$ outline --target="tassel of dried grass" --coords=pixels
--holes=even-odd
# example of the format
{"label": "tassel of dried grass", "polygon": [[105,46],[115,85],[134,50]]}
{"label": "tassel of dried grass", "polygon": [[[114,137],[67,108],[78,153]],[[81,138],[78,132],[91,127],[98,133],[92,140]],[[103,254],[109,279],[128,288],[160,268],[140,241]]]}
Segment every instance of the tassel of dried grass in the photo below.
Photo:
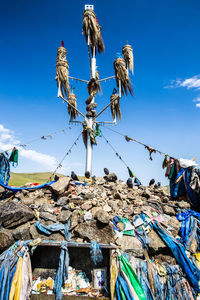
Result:
{"label": "tassel of dried grass", "polygon": [[114,66],[116,81],[118,87],[119,87],[119,83],[121,80],[121,89],[123,96],[124,94],[128,95],[128,90],[133,97],[133,92],[131,84],[129,77],[128,72],[126,68],[126,63],[124,59],[122,58],[117,58],[114,62]]}
{"label": "tassel of dried grass", "polygon": [[129,70],[133,73],[134,69],[134,61],[133,50],[132,46],[127,44],[127,45],[124,46],[122,50],[123,56],[127,64]]}
{"label": "tassel of dried grass", "polygon": [[121,114],[120,103],[120,99],[119,94],[112,94],[110,98],[111,105],[110,108],[111,106],[111,111],[113,119],[113,120],[117,118],[119,121],[121,118]]}
{"label": "tassel of dried grass", "polygon": [[70,117],[70,120],[76,119],[76,118],[78,115],[77,109],[76,111],[75,107],[76,109],[77,107],[77,97],[73,92],[71,93],[70,93],[67,99],[70,102],[75,108],[73,108],[73,107],[68,104],[68,113]]}
{"label": "tassel of dried grass", "polygon": [[55,78],[57,82],[58,90],[58,97],[60,96],[64,97],[65,95],[68,96],[70,92],[69,83],[69,77],[68,79],[69,73],[69,66],[68,62],[66,58],[67,50],[63,47],[58,47],[57,52],[56,71],[56,76]]}

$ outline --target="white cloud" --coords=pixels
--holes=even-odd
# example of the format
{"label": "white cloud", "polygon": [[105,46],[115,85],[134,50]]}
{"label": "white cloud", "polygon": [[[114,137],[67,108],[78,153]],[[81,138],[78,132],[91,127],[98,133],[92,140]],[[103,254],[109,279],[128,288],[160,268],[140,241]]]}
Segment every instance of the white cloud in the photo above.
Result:
{"label": "white cloud", "polygon": [[200,75],[196,75],[190,78],[182,79],[171,80],[170,83],[166,86],[164,87],[167,88],[171,88],[184,87],[188,89],[195,89],[199,90],[200,88]]}
{"label": "white cloud", "polygon": [[1,123],[0,126],[0,132],[6,133],[10,132],[10,130],[5,128]]}
{"label": "white cloud", "polygon": [[195,98],[194,97],[193,102],[200,102],[200,97],[199,96]]}
{"label": "white cloud", "polygon": [[199,107],[200,109],[200,103],[196,103],[196,107]]}
{"label": "white cloud", "polygon": [[34,150],[26,150],[21,148],[20,153],[21,156],[29,159],[47,167],[50,167],[51,169],[56,167],[56,161],[55,157],[54,157],[50,155],[41,153]]}
{"label": "white cloud", "polygon": [[[22,148],[24,147],[19,146],[16,148],[18,148],[20,156],[33,161],[45,167],[49,170],[56,168],[56,158],[53,156],[47,154],[41,153],[37,151],[29,149],[29,150]],[[16,138],[14,132],[9,129],[5,128],[1,123],[0,125],[0,149],[3,151],[7,151],[11,150],[14,146],[19,145],[21,142],[17,139]]]}

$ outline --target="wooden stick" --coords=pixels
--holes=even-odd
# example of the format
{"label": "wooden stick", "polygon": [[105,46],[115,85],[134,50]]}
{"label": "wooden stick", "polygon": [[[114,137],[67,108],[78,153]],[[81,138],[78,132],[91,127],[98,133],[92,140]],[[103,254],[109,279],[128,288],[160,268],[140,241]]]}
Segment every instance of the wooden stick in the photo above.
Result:
{"label": "wooden stick", "polygon": [[12,196],[7,199],[3,202],[0,203],[0,204],[4,204],[10,200],[14,195],[14,193]]}

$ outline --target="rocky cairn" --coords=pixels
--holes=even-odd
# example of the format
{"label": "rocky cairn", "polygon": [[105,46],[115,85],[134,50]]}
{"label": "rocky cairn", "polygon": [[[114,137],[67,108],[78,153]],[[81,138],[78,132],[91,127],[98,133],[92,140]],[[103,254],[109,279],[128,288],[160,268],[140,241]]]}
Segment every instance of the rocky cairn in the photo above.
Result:
{"label": "rocky cairn", "polygon": [[[69,177],[63,177],[49,187],[38,190],[24,190],[16,193],[11,199],[7,200],[12,194],[1,187],[0,192],[0,252],[4,251],[17,240],[25,240],[38,238],[61,241],[65,238],[61,233],[54,233],[47,237],[39,232],[34,224],[38,221],[45,225],[49,225],[55,223],[67,223],[70,219],[70,225],[71,239],[76,242],[90,242],[94,240],[100,243],[114,244],[123,250],[137,257],[143,257],[143,249],[141,243],[136,237],[123,235],[119,236],[114,235],[112,221],[115,216],[120,216],[127,219],[132,222],[135,216],[143,212],[162,216],[164,220],[162,224],[175,237],[177,236],[181,225],[176,218],[176,214],[190,208],[190,204],[186,201],[172,201],[165,187],[158,188],[142,186],[130,188],[123,182],[117,179],[116,174],[110,174],[102,178],[97,179],[94,184],[85,186],[81,185],[76,186]],[[155,232],[152,230],[147,234],[150,241],[149,248],[149,254],[163,261],[173,263],[173,257],[169,249],[163,242]],[[118,223],[119,229],[123,230],[123,224]]]}

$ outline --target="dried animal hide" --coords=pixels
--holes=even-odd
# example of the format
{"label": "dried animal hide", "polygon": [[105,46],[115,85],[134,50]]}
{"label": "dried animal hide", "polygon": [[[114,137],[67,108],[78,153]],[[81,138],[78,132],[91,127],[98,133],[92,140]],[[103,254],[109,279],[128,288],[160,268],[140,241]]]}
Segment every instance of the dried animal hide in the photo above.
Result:
{"label": "dried animal hide", "polygon": [[169,155],[165,154],[165,157],[162,164],[162,168],[165,169],[167,166],[169,162],[168,160],[168,156]]}
{"label": "dried animal hide", "polygon": [[113,119],[114,121],[117,118],[119,121],[121,118],[121,116],[120,103],[119,104],[120,99],[119,94],[112,94],[110,98],[111,106],[111,111]]}
{"label": "dried animal hide", "polygon": [[103,52],[104,50],[104,45],[101,32],[101,26],[99,25],[94,11],[90,9],[86,9],[83,14],[83,31],[87,44],[89,41],[89,45],[92,47],[97,47],[99,53]]}
{"label": "dried animal hide", "polygon": [[75,107],[76,109],[77,107],[77,97],[74,93],[70,93],[67,99],[70,102],[75,108],[72,107],[72,105],[71,107],[69,103],[68,106],[68,113],[70,116],[70,120],[76,119],[76,118],[78,115],[77,109],[76,111]]}
{"label": "dried animal hide", "polygon": [[69,77],[68,79],[69,73],[69,65],[67,60],[66,59],[67,50],[63,47],[58,47],[57,52],[56,71],[56,76],[55,78],[57,82],[58,92],[57,97],[64,97],[65,95],[68,96],[70,92],[69,83]]}
{"label": "dried animal hide", "polygon": [[133,49],[131,45],[125,45],[122,50],[123,56],[126,62],[128,68],[132,73],[133,75],[134,67],[134,62]]}
{"label": "dried animal hide", "polygon": [[155,149],[148,146],[145,146],[145,150],[146,148],[149,152],[149,159],[152,160],[153,160],[152,155],[152,153],[156,153],[156,150]]}
{"label": "dried animal hide", "polygon": [[96,77],[91,79],[89,82],[87,86],[87,88],[89,95],[93,96],[97,95],[95,94],[101,90],[101,89],[99,81],[99,73],[100,72],[96,71]]}
{"label": "dried animal hide", "polygon": [[98,39],[97,48],[99,53],[103,53],[105,49],[102,37],[101,28],[101,27],[97,22],[98,31],[99,29]]}
{"label": "dried animal hide", "polygon": [[133,97],[133,93],[130,80],[129,77],[128,72],[126,68],[126,63],[124,59],[122,58],[118,58],[114,61],[114,65],[116,80],[117,85],[119,88],[119,83],[121,80],[121,90],[123,95],[126,94],[127,96],[128,90]]}

